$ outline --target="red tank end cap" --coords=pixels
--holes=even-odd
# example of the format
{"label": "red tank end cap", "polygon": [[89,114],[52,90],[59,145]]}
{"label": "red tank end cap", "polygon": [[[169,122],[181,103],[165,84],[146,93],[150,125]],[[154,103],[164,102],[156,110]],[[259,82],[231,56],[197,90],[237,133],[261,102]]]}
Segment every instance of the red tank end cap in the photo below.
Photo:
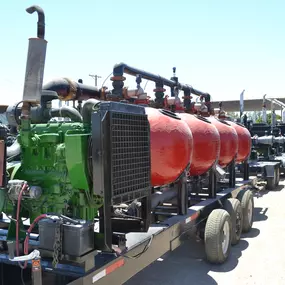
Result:
{"label": "red tank end cap", "polygon": [[151,133],[150,135],[151,149],[151,180],[153,186],[160,186],[172,183],[183,173],[189,163],[191,163],[193,148],[193,139],[192,134],[186,123],[177,117],[177,115],[168,111],[155,109],[150,107],[145,108],[149,120]]}

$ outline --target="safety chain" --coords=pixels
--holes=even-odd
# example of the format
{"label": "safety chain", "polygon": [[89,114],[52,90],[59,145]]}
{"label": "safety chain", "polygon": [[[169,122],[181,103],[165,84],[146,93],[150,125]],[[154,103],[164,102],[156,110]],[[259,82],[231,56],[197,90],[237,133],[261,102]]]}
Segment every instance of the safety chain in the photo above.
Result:
{"label": "safety chain", "polygon": [[55,234],[55,239],[53,249],[54,249],[53,256],[53,260],[52,264],[55,269],[57,265],[58,264],[62,257],[62,235],[63,227],[63,223],[61,220],[56,223]]}

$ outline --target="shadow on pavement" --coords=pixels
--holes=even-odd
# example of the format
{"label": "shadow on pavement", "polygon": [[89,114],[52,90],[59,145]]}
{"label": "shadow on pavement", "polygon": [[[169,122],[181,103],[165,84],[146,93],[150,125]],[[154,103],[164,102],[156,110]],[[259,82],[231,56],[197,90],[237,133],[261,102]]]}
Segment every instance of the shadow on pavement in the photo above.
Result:
{"label": "shadow on pavement", "polygon": [[124,285],[154,285],[158,284],[171,285],[177,284],[182,285],[196,284],[194,285],[217,285],[217,283],[208,273],[211,266],[204,261],[204,245],[191,240],[187,240],[184,245],[178,248],[174,251],[165,255],[162,257],[163,261],[157,261],[136,275]]}
{"label": "shadow on pavement", "polygon": [[268,209],[266,206],[265,208],[255,207],[254,210],[254,222],[265,221],[269,218],[268,217],[266,214],[268,210]]}
{"label": "shadow on pavement", "polygon": [[[267,189],[255,192],[254,193],[254,197],[259,198],[260,198],[265,195],[271,192],[279,192],[283,190],[284,188],[284,184],[280,184],[282,185],[278,185],[275,189],[271,190],[267,190]],[[280,178],[280,182],[283,181],[285,180],[283,179],[281,180]]]}
{"label": "shadow on pavement", "polygon": [[238,264],[238,259],[242,256],[242,252],[249,246],[248,242],[244,240],[240,240],[239,244],[232,247],[230,256],[224,264],[220,265],[213,265],[205,261],[206,260],[203,242],[198,242],[192,239],[188,239],[183,245],[174,251],[163,256],[161,261],[157,261],[152,264],[136,275],[124,285],[146,285],[167,284],[175,285],[173,284],[186,285],[192,284],[199,285],[217,285],[218,283],[208,274],[210,271],[219,272],[228,272],[233,270]]}
{"label": "shadow on pavement", "polygon": [[[228,259],[224,264],[218,265],[213,265],[206,262],[204,247],[203,241],[198,242],[192,238],[188,238],[185,242],[185,244],[181,246],[174,251],[163,256],[160,261],[157,261],[150,265],[126,282],[125,285],[155,285],[159,284],[170,285],[187,285],[191,284],[200,285],[219,285],[209,274],[209,272],[229,272],[235,269],[243,252],[249,245],[248,241],[244,240],[244,239],[257,237],[260,233],[259,229],[253,227],[249,233],[242,234],[242,238],[239,243],[231,248],[231,253]],[[255,208],[254,215],[254,221],[264,221],[268,218],[266,214],[268,208]]]}
{"label": "shadow on pavement", "polygon": [[248,233],[242,234],[242,238],[255,238],[260,234],[260,230],[256,228],[252,228],[250,232]]}

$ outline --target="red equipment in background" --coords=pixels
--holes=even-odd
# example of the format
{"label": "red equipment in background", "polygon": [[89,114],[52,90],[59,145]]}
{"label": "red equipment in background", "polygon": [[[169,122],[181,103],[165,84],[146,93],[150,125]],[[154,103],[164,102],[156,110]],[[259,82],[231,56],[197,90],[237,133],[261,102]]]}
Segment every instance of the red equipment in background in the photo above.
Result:
{"label": "red equipment in background", "polygon": [[219,166],[223,168],[229,165],[235,158],[237,154],[238,148],[238,136],[234,128],[224,121],[218,119],[212,116],[208,117],[208,118],[217,129],[219,133],[220,137],[221,146],[220,147],[220,153],[219,160],[218,162]]}

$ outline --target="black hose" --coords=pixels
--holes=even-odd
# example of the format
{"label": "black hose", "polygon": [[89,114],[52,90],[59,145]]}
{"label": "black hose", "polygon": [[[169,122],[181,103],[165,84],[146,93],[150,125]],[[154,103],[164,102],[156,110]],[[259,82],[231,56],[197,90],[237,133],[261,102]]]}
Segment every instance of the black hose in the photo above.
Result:
{"label": "black hose", "polygon": [[51,117],[67,117],[71,119],[72,121],[77,122],[82,122],[82,117],[78,110],[75,109],[71,107],[66,106],[62,106],[64,107],[51,109],[50,113]]}

